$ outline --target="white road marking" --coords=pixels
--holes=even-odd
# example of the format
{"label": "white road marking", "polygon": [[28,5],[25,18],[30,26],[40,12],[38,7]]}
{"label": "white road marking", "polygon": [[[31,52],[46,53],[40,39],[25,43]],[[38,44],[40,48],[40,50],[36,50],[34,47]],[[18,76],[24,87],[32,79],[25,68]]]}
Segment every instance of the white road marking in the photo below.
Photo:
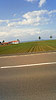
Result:
{"label": "white road marking", "polygon": [[48,52],[46,53],[42,53],[32,54],[22,55],[18,55],[6,56],[1,56],[0,58],[8,58],[15,57],[26,56],[32,56],[37,55],[41,55],[48,54],[46,55],[51,54],[56,54],[56,52]]}
{"label": "white road marking", "polygon": [[42,65],[40,66],[45,65],[51,65],[49,64],[53,65],[51,64],[56,64],[56,62],[47,62],[49,63],[44,63],[32,64],[21,65],[15,66],[6,66],[0,67],[0,69],[4,69],[13,68],[26,67],[33,66],[37,66]]}

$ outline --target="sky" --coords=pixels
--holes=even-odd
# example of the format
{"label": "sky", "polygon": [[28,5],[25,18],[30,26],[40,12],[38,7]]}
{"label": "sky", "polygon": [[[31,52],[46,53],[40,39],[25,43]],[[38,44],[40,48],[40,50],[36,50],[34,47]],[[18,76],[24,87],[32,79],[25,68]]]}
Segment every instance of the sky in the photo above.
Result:
{"label": "sky", "polygon": [[49,39],[50,35],[52,35],[53,39],[56,39],[56,0],[51,0],[53,1],[49,0],[0,0],[0,41],[6,40],[4,41],[10,41],[19,39],[21,42],[24,41],[33,41],[38,40],[38,38],[40,35],[42,40],[47,39]]}

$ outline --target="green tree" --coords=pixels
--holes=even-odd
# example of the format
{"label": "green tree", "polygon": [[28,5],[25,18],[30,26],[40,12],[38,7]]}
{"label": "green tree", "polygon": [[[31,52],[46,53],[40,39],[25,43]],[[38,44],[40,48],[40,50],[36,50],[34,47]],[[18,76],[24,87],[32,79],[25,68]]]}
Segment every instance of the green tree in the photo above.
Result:
{"label": "green tree", "polygon": [[50,39],[52,39],[52,36],[50,36]]}
{"label": "green tree", "polygon": [[39,37],[39,41],[41,39],[40,35]]}
{"label": "green tree", "polygon": [[4,40],[1,42],[4,43],[6,41]]}
{"label": "green tree", "polygon": [[20,44],[20,40],[18,39],[17,40]]}

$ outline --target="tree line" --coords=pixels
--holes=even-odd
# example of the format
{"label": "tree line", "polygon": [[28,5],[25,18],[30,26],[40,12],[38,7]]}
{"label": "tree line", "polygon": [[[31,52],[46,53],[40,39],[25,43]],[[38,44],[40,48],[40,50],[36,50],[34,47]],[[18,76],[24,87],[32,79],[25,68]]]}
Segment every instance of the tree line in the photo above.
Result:
{"label": "tree line", "polygon": [[[40,41],[41,37],[41,36],[39,36],[38,38]],[[50,36],[50,39],[52,39],[52,36]]]}
{"label": "tree line", "polygon": [[[5,40],[1,41],[3,42],[0,41],[0,44],[5,42]],[[39,36],[38,39],[41,40],[41,36]],[[50,40],[51,39],[54,37],[50,36]],[[20,40],[18,39],[17,39],[18,41]]]}

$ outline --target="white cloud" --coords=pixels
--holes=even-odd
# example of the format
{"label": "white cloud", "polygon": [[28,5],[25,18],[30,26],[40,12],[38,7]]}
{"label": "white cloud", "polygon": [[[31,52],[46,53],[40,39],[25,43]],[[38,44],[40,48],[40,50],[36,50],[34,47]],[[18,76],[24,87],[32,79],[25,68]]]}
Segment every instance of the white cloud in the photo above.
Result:
{"label": "white cloud", "polygon": [[13,14],[14,18],[17,14]]}
{"label": "white cloud", "polygon": [[43,7],[41,6],[47,1],[45,0],[40,0],[39,5],[39,7]]}
{"label": "white cloud", "polygon": [[0,20],[0,24],[5,23],[9,23],[9,20]]}
{"label": "white cloud", "polygon": [[22,16],[22,19],[17,21],[16,23],[15,19],[12,23],[12,21],[9,23],[8,24],[9,27],[20,26],[27,25],[34,26],[38,25],[36,26],[40,25],[44,25],[45,23],[45,25],[51,23],[52,19],[53,20],[52,16],[54,16],[56,12],[56,10],[50,10],[52,11],[44,10],[38,10],[40,11],[36,11],[28,12]]}
{"label": "white cloud", "polygon": [[30,26],[28,25],[33,26],[39,26],[48,24],[52,22],[53,18],[53,16],[55,21],[56,10],[50,10],[52,11],[44,10],[40,10],[36,11],[28,12],[21,16],[23,17],[21,17],[22,19],[19,18],[17,19],[4,20],[0,20],[0,26],[2,24],[3,25],[7,25],[9,27],[13,27],[16,26],[14,27],[25,26],[23,25],[28,26]]}
{"label": "white cloud", "polygon": [[[56,10],[50,10],[52,11],[44,10],[38,10],[40,11],[36,11],[28,12],[21,16],[22,19],[18,18],[18,19],[2,20],[0,20],[0,24],[2,23],[6,23],[6,25],[3,24],[3,26],[1,24],[0,28],[0,40],[3,40],[4,39],[8,41],[9,40],[15,39],[16,38],[17,39],[18,38],[23,41],[23,40],[27,40],[31,39],[29,40],[33,39],[32,40],[36,39],[38,35],[40,35],[44,37],[45,35],[46,37],[46,38],[50,35],[52,34],[53,35],[56,37],[56,30],[51,29],[50,26],[51,24],[55,25],[52,27],[54,28],[56,24],[53,23],[55,22],[51,23],[53,20],[54,18],[54,21],[56,17],[53,15],[56,15]],[[49,24],[49,28],[48,26],[49,29],[45,29],[45,31],[43,27],[45,26],[45,28],[47,23],[48,24],[47,27]],[[38,28],[39,25],[39,30]]]}
{"label": "white cloud", "polygon": [[38,5],[39,3],[39,7],[42,7],[45,2],[46,4],[46,0],[27,0],[25,1],[29,2],[33,2],[37,1],[38,2],[39,1]]}
{"label": "white cloud", "polygon": [[25,0],[28,2],[32,2],[37,0]]}
{"label": "white cloud", "polygon": [[49,11],[49,13],[50,15],[56,13],[56,10],[53,10]]}
{"label": "white cloud", "polygon": [[0,37],[5,36],[6,33],[7,36],[6,32],[0,32]]}
{"label": "white cloud", "polygon": [[8,41],[15,39],[14,40],[18,38],[22,41],[35,40],[37,40],[39,35],[43,38],[46,39],[47,39],[47,36],[48,38],[51,34],[53,37],[56,37],[56,33],[55,35],[56,31],[56,30],[49,29],[45,29],[33,28],[15,28],[3,27],[4,28],[0,28],[0,40],[1,40],[5,39],[3,40]]}

